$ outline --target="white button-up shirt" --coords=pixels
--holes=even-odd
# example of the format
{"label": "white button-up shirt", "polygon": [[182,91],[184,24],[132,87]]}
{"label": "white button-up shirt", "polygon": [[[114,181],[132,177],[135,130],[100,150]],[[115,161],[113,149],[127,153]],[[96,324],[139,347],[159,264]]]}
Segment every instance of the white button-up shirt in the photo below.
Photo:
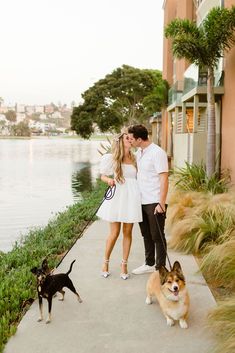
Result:
{"label": "white button-up shirt", "polygon": [[168,164],[167,155],[165,151],[157,145],[152,142],[149,146],[143,149],[139,148],[136,154],[137,164],[138,169],[137,174],[137,179],[139,187],[141,194],[141,200],[142,204],[149,204],[156,203],[160,202],[160,173],[168,172]]}

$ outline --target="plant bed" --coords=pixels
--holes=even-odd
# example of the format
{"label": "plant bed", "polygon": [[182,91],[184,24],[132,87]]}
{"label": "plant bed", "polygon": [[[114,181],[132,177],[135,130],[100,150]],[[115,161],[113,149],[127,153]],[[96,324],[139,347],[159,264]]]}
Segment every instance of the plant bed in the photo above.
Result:
{"label": "plant bed", "polygon": [[59,213],[43,228],[39,228],[32,230],[19,242],[14,245],[13,250],[7,253],[0,253],[0,352],[2,353],[5,345],[7,341],[16,331],[18,324],[36,296],[35,282],[30,271],[31,268],[40,264],[44,258],[48,257],[49,267],[53,268],[57,266],[61,260],[74,243],[82,236],[81,232],[92,216],[103,198],[106,185],[99,181],[91,192],[83,194],[83,201],[68,207],[66,211]]}

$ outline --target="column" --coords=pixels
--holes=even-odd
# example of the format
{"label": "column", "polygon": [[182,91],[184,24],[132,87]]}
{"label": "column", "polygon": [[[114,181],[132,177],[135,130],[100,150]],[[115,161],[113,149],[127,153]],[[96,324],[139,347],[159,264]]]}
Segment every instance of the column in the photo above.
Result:
{"label": "column", "polygon": [[197,95],[194,96],[193,114],[193,133],[196,133],[198,128],[198,115],[199,111],[198,107],[199,103],[199,96]]}

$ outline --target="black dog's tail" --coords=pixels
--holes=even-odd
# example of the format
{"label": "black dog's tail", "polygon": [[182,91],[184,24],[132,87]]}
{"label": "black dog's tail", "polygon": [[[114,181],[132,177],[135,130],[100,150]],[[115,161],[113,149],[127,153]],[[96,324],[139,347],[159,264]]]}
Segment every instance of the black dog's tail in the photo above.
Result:
{"label": "black dog's tail", "polygon": [[67,273],[65,274],[69,275],[72,270],[73,265],[76,260],[73,260]]}

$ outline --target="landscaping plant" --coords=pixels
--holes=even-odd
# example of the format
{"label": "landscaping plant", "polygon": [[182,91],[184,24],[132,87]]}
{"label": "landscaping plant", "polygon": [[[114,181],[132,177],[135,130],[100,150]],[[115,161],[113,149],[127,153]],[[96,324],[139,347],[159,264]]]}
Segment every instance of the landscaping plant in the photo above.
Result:
{"label": "landscaping plant", "polygon": [[234,295],[226,300],[225,300],[218,303],[218,307],[211,312],[208,317],[208,322],[211,328],[216,336],[216,344],[213,348],[214,353],[235,353],[235,297]]}
{"label": "landscaping plant", "polygon": [[216,298],[227,298],[226,300],[218,302],[218,306],[210,312],[208,319],[208,323],[211,329],[215,332],[217,344],[212,348],[211,352],[216,353],[231,353],[235,352],[235,265],[235,193],[233,188],[229,184],[229,176],[219,179],[213,176],[210,178],[207,177],[203,166],[190,166],[188,163],[185,168],[182,168],[173,173],[170,195],[168,201],[169,205],[167,213],[166,226],[166,231],[170,235],[168,244],[171,248],[188,253],[192,253],[197,256],[203,273]]}
{"label": "landscaping plant", "polygon": [[31,268],[40,264],[44,258],[48,257],[49,267],[53,268],[57,266],[66,253],[81,235],[81,231],[94,214],[103,197],[105,189],[105,184],[98,182],[93,191],[83,194],[83,201],[68,207],[66,211],[57,214],[55,218],[49,221],[48,225],[43,228],[38,228],[29,232],[21,241],[16,243],[11,251],[7,253],[0,253],[0,352],[2,353],[4,346],[11,335],[15,333],[18,324],[36,295],[36,285],[35,280],[30,271]]}

